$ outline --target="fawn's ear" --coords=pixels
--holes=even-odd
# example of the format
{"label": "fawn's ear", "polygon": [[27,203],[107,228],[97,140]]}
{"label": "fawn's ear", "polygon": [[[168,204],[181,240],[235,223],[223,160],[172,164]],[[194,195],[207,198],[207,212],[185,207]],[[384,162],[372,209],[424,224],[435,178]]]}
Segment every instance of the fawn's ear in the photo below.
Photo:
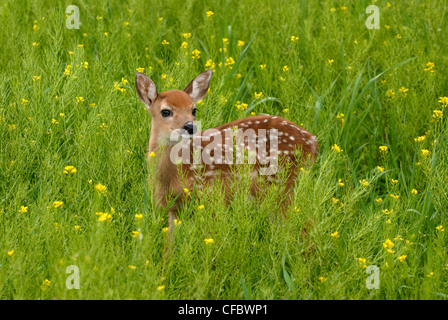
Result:
{"label": "fawn's ear", "polygon": [[195,103],[203,99],[207,92],[208,91],[210,79],[212,75],[212,70],[206,70],[195,78],[184,90],[191,98]]}
{"label": "fawn's ear", "polygon": [[140,99],[146,106],[149,112],[149,109],[156,99],[158,95],[156,87],[154,83],[149,77],[142,73],[138,72],[136,74],[135,82],[136,90]]}

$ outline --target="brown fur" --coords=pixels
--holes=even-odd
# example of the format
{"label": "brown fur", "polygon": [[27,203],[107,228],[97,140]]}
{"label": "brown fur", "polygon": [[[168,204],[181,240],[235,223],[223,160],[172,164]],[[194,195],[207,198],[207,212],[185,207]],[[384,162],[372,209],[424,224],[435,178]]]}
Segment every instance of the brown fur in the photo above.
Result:
{"label": "brown fur", "polygon": [[[232,176],[232,171],[234,164],[219,163],[194,165],[190,154],[190,164],[184,163],[177,165],[171,161],[170,154],[174,144],[169,142],[168,139],[173,130],[177,130],[183,127],[186,122],[193,122],[196,118],[191,114],[196,102],[206,95],[211,72],[207,71],[198,76],[188,85],[184,91],[176,90],[167,91],[157,95],[154,83],[147,77],[137,72],[136,79],[136,87],[140,98],[146,105],[152,117],[149,147],[149,154],[154,153],[156,157],[148,157],[148,161],[158,161],[155,180],[156,190],[155,195],[158,205],[166,207],[171,199],[178,197],[174,204],[169,210],[169,229],[172,230],[172,222],[186,195],[184,188],[192,190],[195,183],[199,189],[204,187],[218,176],[224,181],[224,191],[228,200],[230,193],[228,185]],[[217,127],[216,129],[223,133],[219,142],[222,145],[226,144],[224,130],[235,128],[241,129],[243,133],[247,130],[272,129],[277,129],[280,134],[278,140],[278,150],[284,153],[279,155],[279,161],[289,162],[290,166],[286,181],[286,189],[285,193],[289,194],[294,185],[298,169],[314,161],[318,150],[317,141],[313,135],[291,122],[280,117],[259,115],[230,122]],[[258,182],[258,171],[262,166],[258,160],[253,166],[253,175],[252,194],[257,197],[262,191]],[[172,117],[167,118],[162,117],[161,112],[165,107],[173,111]],[[214,137],[210,137],[209,141],[202,140],[200,144],[204,148],[210,143],[214,141]],[[266,136],[266,150],[270,150],[269,132]],[[277,176],[263,176],[270,182],[274,182]],[[249,147],[249,142],[246,138],[244,144],[245,149]],[[206,130],[194,137],[206,136]],[[178,172],[178,166],[181,166],[182,178]],[[190,152],[194,150],[190,141]],[[270,156],[269,151],[266,156]]]}

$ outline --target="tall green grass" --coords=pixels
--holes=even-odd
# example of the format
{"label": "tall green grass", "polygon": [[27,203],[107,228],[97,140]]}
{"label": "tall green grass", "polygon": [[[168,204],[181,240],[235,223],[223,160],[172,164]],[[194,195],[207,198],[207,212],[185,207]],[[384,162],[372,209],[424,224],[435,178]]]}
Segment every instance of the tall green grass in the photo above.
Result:
{"label": "tall green grass", "polygon": [[[448,110],[440,97],[448,96],[447,78],[447,4],[443,1],[376,1],[381,16],[380,30],[368,30],[365,26],[367,1],[187,1],[109,1],[100,2],[4,1],[0,6],[0,290],[1,299],[447,299],[448,273],[447,238],[448,226]],[[235,195],[229,206],[225,204],[217,186],[192,193],[180,215],[174,231],[175,245],[169,260],[164,264],[167,218],[163,208],[156,207],[150,182],[156,168],[146,166],[146,151],[150,129],[150,117],[135,93],[133,78],[138,67],[153,79],[159,90],[182,89],[198,74],[209,67],[214,70],[209,93],[198,107],[198,118],[206,129],[253,114],[278,114],[317,135],[320,149],[316,164],[300,173],[294,191],[294,203],[285,219],[274,219],[282,193],[282,186],[272,186],[266,197],[255,202],[247,198],[249,179],[234,185]],[[65,8],[73,3],[80,8],[81,26],[79,30],[65,28]],[[66,289],[66,267],[72,265],[79,266],[81,289]],[[380,271],[380,289],[366,288],[366,266],[377,265]],[[235,108],[237,101],[248,104],[246,111]],[[65,166],[75,166],[76,172],[71,174]],[[444,112],[439,119],[434,109]],[[387,250],[388,239],[395,245]]]}

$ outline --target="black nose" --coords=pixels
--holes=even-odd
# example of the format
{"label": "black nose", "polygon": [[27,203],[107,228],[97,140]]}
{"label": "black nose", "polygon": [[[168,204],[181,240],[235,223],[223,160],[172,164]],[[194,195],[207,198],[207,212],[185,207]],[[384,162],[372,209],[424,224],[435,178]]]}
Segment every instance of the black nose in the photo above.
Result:
{"label": "black nose", "polygon": [[184,124],[183,129],[187,131],[190,135],[194,134],[196,131],[196,127],[193,122],[188,122]]}

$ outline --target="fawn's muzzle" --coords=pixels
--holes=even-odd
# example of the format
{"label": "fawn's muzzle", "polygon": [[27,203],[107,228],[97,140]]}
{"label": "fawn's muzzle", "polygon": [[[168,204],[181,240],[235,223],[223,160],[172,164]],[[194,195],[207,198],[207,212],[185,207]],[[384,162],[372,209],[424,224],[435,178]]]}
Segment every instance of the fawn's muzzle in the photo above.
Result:
{"label": "fawn's muzzle", "polygon": [[188,133],[188,134],[192,135],[197,132],[197,129],[193,122],[188,122],[184,124],[183,129],[187,131]]}

